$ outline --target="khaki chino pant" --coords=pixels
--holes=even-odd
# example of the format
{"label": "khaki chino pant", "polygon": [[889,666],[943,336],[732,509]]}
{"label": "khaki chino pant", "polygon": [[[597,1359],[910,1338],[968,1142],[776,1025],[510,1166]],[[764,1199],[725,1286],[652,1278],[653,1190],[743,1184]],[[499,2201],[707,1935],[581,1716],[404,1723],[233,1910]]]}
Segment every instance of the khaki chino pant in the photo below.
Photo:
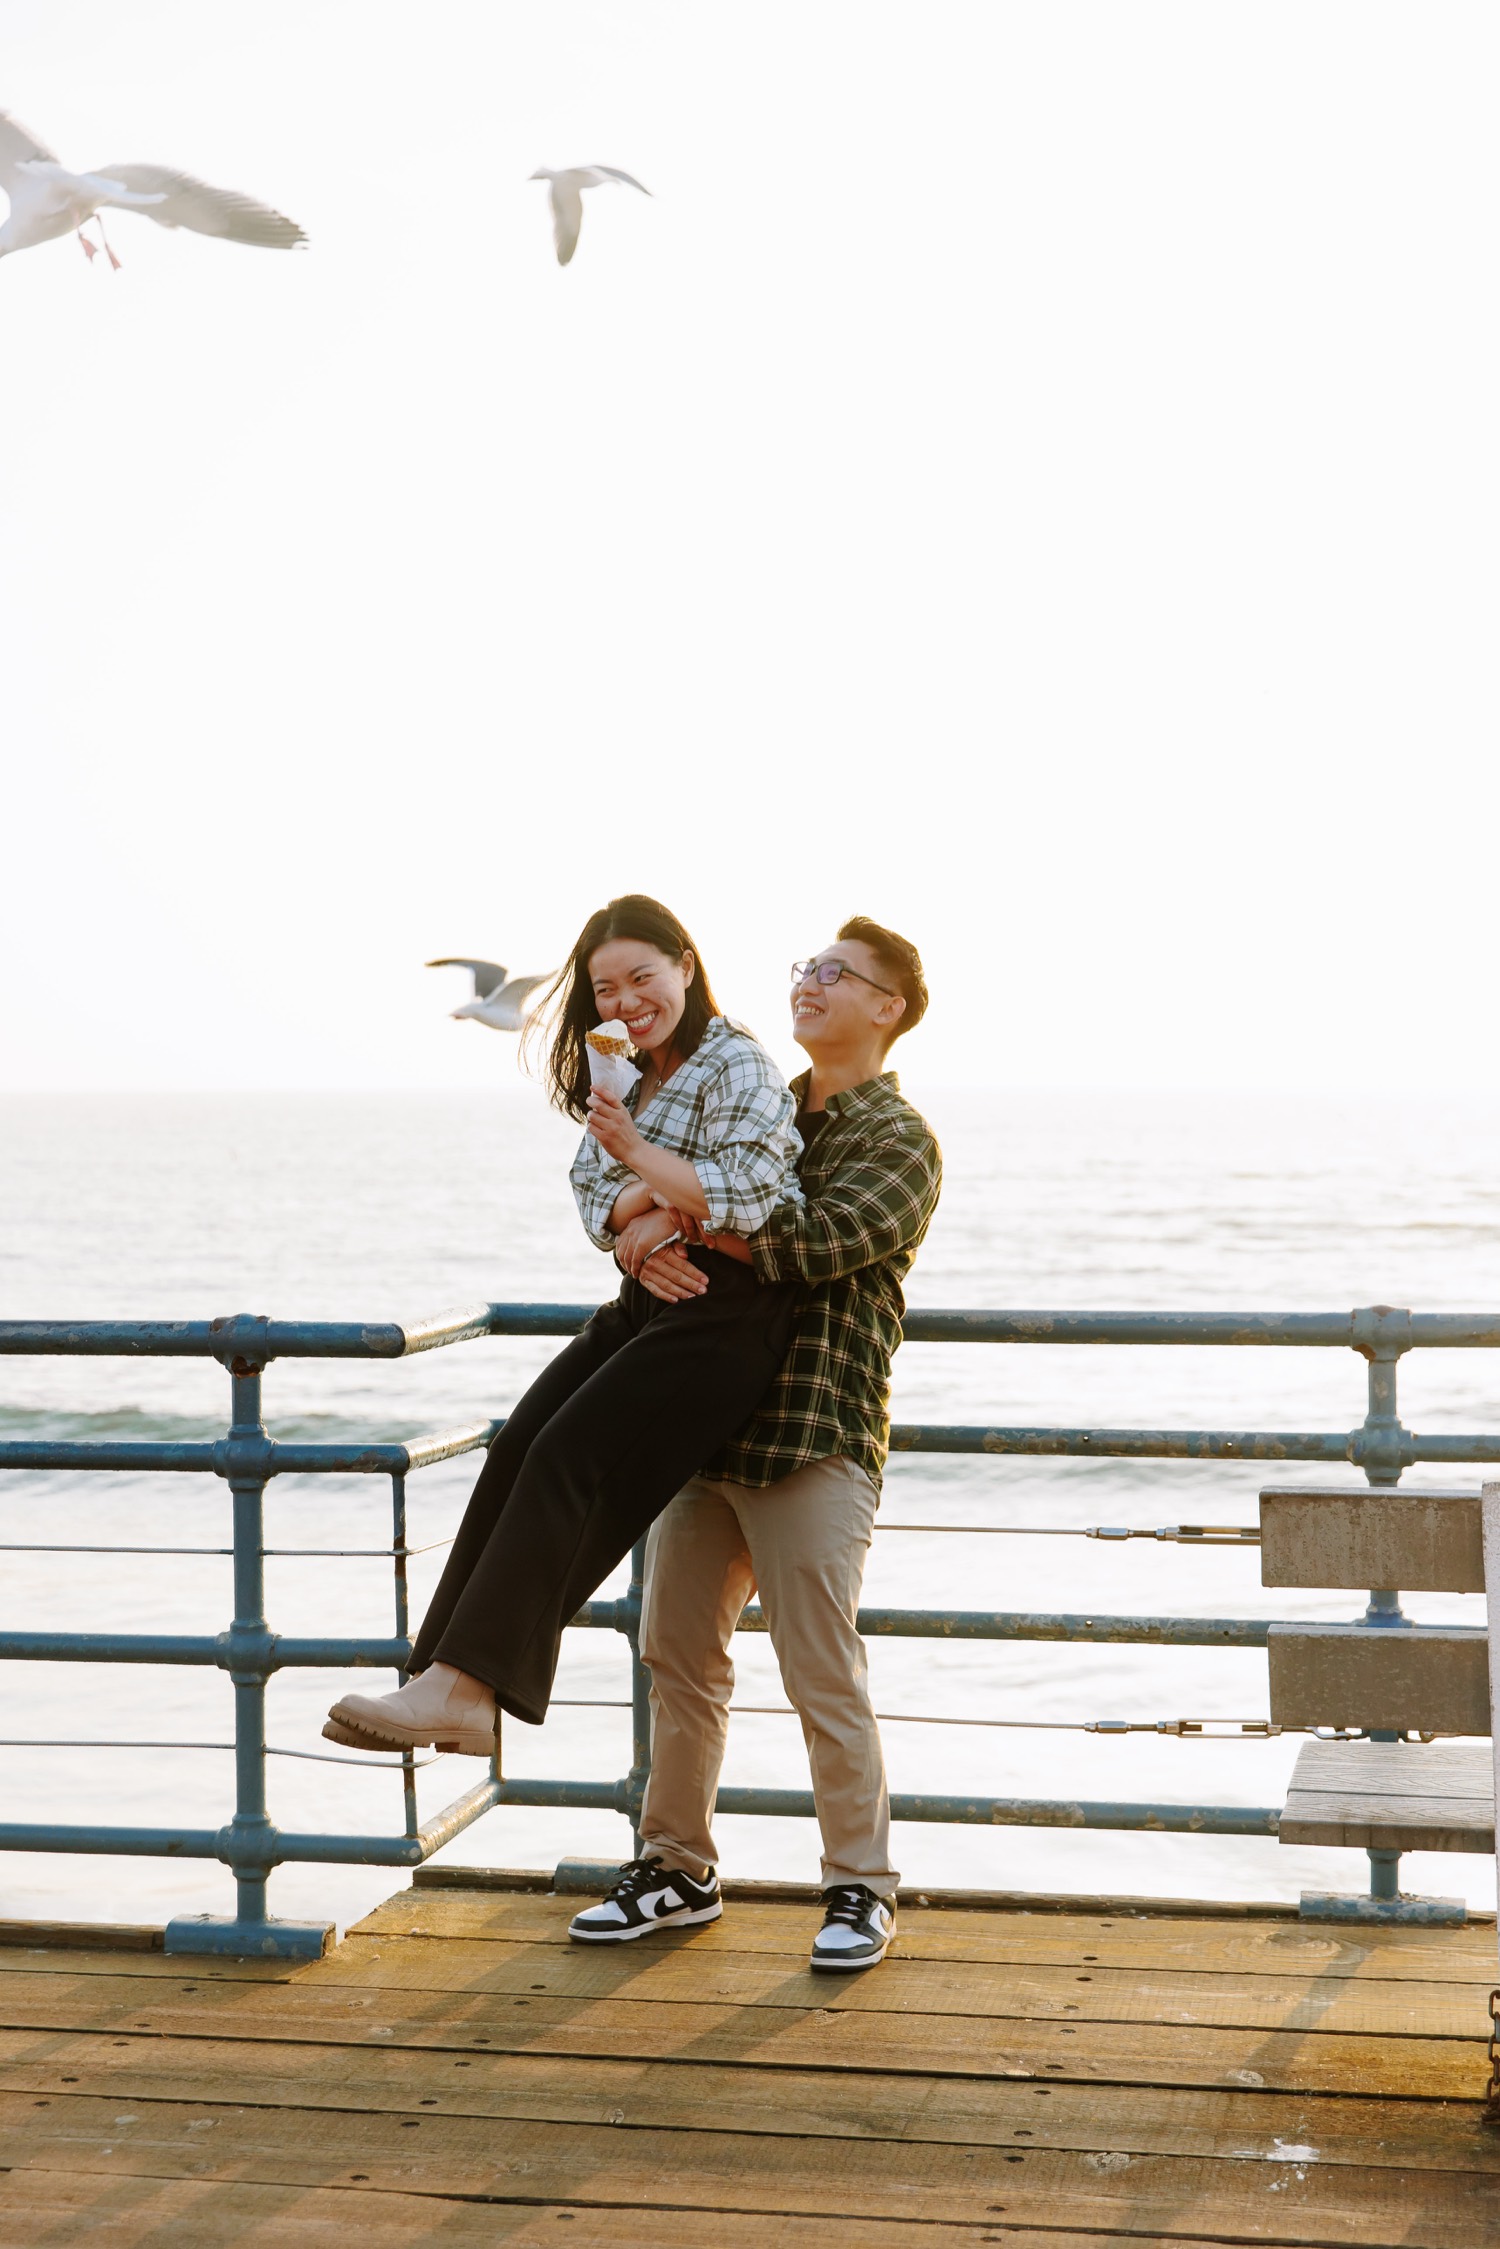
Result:
{"label": "khaki chino pant", "polygon": [[717,1861],[710,1821],[724,1753],[734,1673],[728,1650],[740,1614],[757,1588],[787,1694],[803,1725],[823,1846],[822,1885],[862,1882],[881,1896],[894,1896],[899,1877],[890,1864],[888,1797],[881,1743],[869,1695],[865,1649],[855,1624],[877,1493],[862,1468],[842,1456],[810,1463],[763,1490],[698,1476],[676,1495],[651,1529],[645,1566],[642,1654],[651,1671],[652,1767],[641,1818],[642,1849],[700,1880]]}

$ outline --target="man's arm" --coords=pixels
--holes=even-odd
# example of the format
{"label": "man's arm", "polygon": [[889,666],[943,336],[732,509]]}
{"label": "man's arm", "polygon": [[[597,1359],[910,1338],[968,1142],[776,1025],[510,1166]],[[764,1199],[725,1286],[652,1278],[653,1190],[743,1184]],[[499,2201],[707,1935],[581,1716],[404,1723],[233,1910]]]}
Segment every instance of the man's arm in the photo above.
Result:
{"label": "man's arm", "polygon": [[800,1279],[812,1283],[828,1281],[876,1262],[920,1239],[935,1209],[941,1185],[941,1157],[935,1140],[926,1132],[910,1132],[851,1156],[813,1196],[801,1203],[781,1206],[748,1243],[756,1270],[766,1280]]}

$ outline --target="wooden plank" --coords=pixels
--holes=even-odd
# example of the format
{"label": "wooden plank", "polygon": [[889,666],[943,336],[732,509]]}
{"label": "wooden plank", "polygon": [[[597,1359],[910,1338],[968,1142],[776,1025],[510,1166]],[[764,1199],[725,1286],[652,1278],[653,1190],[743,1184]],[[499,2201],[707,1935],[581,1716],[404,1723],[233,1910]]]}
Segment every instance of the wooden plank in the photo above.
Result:
{"label": "wooden plank", "polygon": [[19,1998],[19,1979],[4,1988],[9,2027],[367,2045],[502,2051],[824,2069],[879,2070],[907,2074],[1392,2095],[1400,2098],[1477,2100],[1485,2082],[1484,2048],[1479,2039],[1398,2037],[1140,2023],[989,2021],[980,2016],[864,2012],[845,2005],[814,2008],[567,1998],[399,1990],[362,1993],[339,1987],[204,1985],[191,1997],[130,1978],[36,1978]]}
{"label": "wooden plank", "polygon": [[1500,2172],[1500,2134],[1478,2129],[1469,2104],[1241,2092],[1026,2083],[666,2062],[336,2045],[0,2032],[0,2091],[64,2098],[94,2096],[116,2103],[199,2102],[300,2109],[417,2112],[688,2130],[733,2120],[736,2131],[764,2134],[1183,2155],[1276,2161],[1288,2146],[1316,2145],[1320,2160],[1399,2169]]}
{"label": "wooden plank", "polygon": [[1300,1751],[1289,1786],[1280,1832],[1281,1842],[1492,1853],[1495,1847],[1493,1750],[1488,1742],[1411,1744],[1310,1742]]}
{"label": "wooden plank", "polygon": [[[335,2249],[427,2249],[494,2249],[637,2249],[644,2240],[666,2249],[705,2249],[705,2214],[656,2206],[631,2212],[574,2206],[474,2205],[401,2192],[270,2187],[239,2182],[85,2178],[28,2169],[0,2178],[0,2249],[148,2249]],[[1015,2227],[927,2225],[916,2219],[885,2221],[844,2217],[839,2221],[837,2249],[976,2249],[979,2244],[1003,2243],[1005,2249],[1099,2249],[1101,2235]],[[827,2219],[721,2211],[712,2213],[712,2249],[832,2249]],[[1130,2249],[1169,2249],[1166,2237],[1132,2232]],[[1195,2234],[1188,2249],[1232,2249]],[[1176,2234],[1169,2248],[1182,2249],[1187,2237]]]}
{"label": "wooden plank", "polygon": [[8,1920],[0,1921],[0,1947],[61,1947],[72,1949],[161,1952],[164,1945],[164,1928],[153,1925]]}
{"label": "wooden plank", "polygon": [[117,1951],[93,1947],[40,1943],[24,1947],[0,1948],[0,1991],[8,1977],[22,1978],[34,1972],[115,1975],[122,1973],[171,1981],[187,1977],[199,1980],[274,1983],[291,1982],[300,1971],[300,1964],[263,1959],[204,1956],[200,1963],[179,1955],[169,1956],[152,1949]]}
{"label": "wooden plank", "polygon": [[692,1945],[548,1948],[461,1939],[436,1941],[399,1937],[353,1938],[302,1975],[297,1987],[521,1994],[581,2000],[627,1997],[664,2003],[728,2000],[749,2010],[763,2006],[977,2016],[994,2021],[1072,2019],[1085,2023],[1123,2021],[1472,2038],[1488,2030],[1483,1985],[1383,1983],[1302,1975],[1231,1976],[1190,1970],[1150,1974],[1110,1969],[930,1962],[893,1955],[873,1974],[830,1979],[782,1956],[698,1953]]}
{"label": "wooden plank", "polygon": [[1480,1498],[1473,1489],[1365,1489],[1342,1487],[1264,1490],[1260,1495],[1261,1583],[1267,1587],[1400,1588],[1414,1591],[1483,1592],[1485,1588]]}
{"label": "wooden plank", "polygon": [[1417,2194],[1394,2172],[1318,2162],[1315,2149],[1289,2149],[1281,2162],[952,2146],[758,2137],[720,2130],[684,2132],[343,2112],[337,2132],[312,2132],[298,2113],[155,2103],[121,2111],[115,2102],[75,2098],[41,2108],[25,2097],[0,2093],[0,2164],[92,2176],[214,2178],[322,2188],[351,2185],[513,2202],[606,2206],[639,2219],[653,2205],[818,2217],[841,2228],[847,2218],[920,2218],[926,2224],[1006,2223],[1185,2238],[1217,2234],[1350,2249],[1400,2242],[1404,2249],[1491,2249],[1500,2232],[1500,2178],[1427,2172]]}
{"label": "wooden plank", "polygon": [[[899,1914],[895,1953],[906,1958],[1027,1964],[1285,1974],[1494,1983],[1497,1962],[1494,1926],[1333,1928],[1291,1920],[1254,1923],[908,1909]],[[396,1895],[350,1929],[350,1936],[458,1937],[571,1947],[566,1926],[579,1901],[545,1896],[507,1896],[484,1892],[411,1890]],[[669,1932],[641,1941],[649,1950],[680,1945],[712,1958],[721,1951],[783,1954],[804,1961],[820,1914],[814,1909],[745,1903],[728,1906],[721,1921],[690,1932]]]}
{"label": "wooden plank", "polygon": [[1457,1736],[1488,1737],[1490,1722],[1487,1639],[1483,1633],[1442,1626],[1415,1626],[1397,1630],[1352,1624],[1271,1625],[1268,1636],[1269,1704],[1272,1721],[1289,1729],[1325,1726],[1424,1731]]}

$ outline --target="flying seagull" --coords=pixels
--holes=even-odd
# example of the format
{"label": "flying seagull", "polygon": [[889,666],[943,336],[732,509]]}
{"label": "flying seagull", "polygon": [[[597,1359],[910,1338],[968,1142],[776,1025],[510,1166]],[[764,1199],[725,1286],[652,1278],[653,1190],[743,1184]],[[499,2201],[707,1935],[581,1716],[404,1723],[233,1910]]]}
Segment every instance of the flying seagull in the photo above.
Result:
{"label": "flying seagull", "polygon": [[278,212],[252,198],[216,188],[188,174],[151,164],[113,164],[91,173],[67,171],[51,149],[8,113],[0,110],[0,183],[9,198],[9,216],[0,230],[0,256],[76,232],[90,263],[99,249],[82,231],[91,220],[98,223],[101,242],[113,269],[121,265],[105,235],[101,213],[104,208],[135,211],[168,228],[180,228],[257,246],[292,249],[306,242],[304,230]]}
{"label": "flying seagull", "polygon": [[446,957],[425,963],[428,967],[457,966],[470,970],[473,978],[474,996],[469,1002],[452,1011],[453,1019],[472,1019],[499,1030],[517,1031],[523,1027],[528,1012],[527,999],[537,987],[546,983],[554,972],[534,976],[509,978],[505,967],[488,961],[463,958]]}
{"label": "flying seagull", "polygon": [[540,167],[529,178],[549,182],[557,260],[561,266],[570,263],[576,247],[583,217],[582,190],[612,183],[629,184],[644,194],[651,194],[640,182],[624,171],[604,165],[591,165],[555,171]]}

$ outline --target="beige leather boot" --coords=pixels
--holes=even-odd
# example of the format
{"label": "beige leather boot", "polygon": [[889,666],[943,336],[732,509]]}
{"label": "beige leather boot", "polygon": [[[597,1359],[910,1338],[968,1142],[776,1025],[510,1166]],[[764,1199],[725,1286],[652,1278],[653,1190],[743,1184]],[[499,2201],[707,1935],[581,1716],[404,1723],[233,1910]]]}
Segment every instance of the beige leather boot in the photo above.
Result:
{"label": "beige leather boot", "polygon": [[324,1737],[357,1748],[376,1751],[423,1747],[489,1758],[498,1754],[498,1713],[491,1688],[448,1664],[436,1663],[398,1690],[385,1696],[344,1695],[333,1706],[323,1730]]}

